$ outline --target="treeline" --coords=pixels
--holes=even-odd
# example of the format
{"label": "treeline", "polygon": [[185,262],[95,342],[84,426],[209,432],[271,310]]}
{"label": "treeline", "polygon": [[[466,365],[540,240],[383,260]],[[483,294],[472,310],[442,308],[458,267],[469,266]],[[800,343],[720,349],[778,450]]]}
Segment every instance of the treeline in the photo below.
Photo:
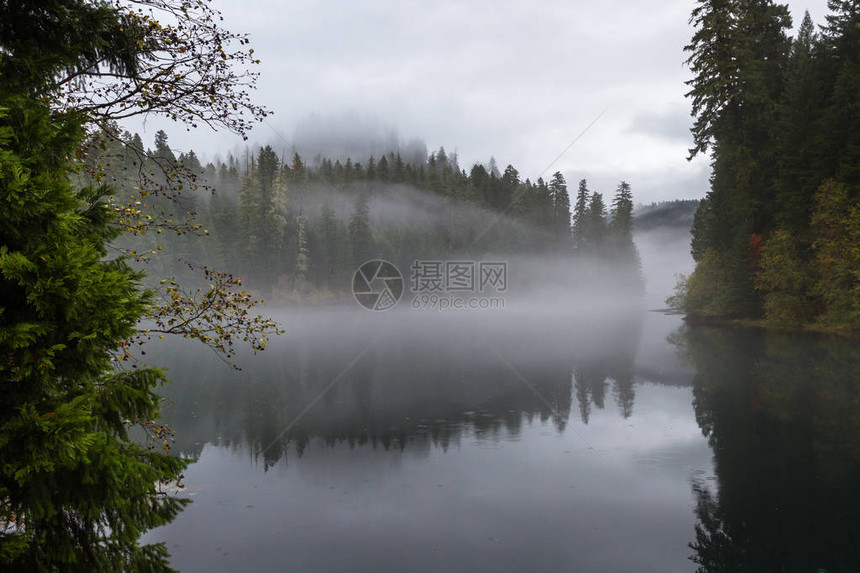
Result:
{"label": "treeline", "polygon": [[693,227],[692,253],[697,263],[694,273],[680,284],[679,302],[691,316],[762,318],[774,323],[860,325],[860,11],[856,2],[830,0],[826,22],[817,32],[807,12],[794,40],[785,35],[792,22],[787,7],[767,0],[700,1],[691,16],[697,30],[687,50],[691,53],[688,63],[696,76],[690,83],[695,122],[693,131],[695,146],[690,155],[711,150],[713,171],[710,190],[697,211]]}
{"label": "treeline", "polygon": [[[359,161],[319,158],[311,165],[296,152],[287,159],[267,145],[239,160],[233,157],[202,165],[193,151],[175,155],[164,132],[157,133],[153,149],[129,154],[128,149],[144,150],[138,135],[127,135],[124,147],[106,137],[92,147],[90,159],[121,191],[117,201],[141,204],[137,216],[159,218],[167,224],[126,239],[126,246],[142,257],[152,253],[148,273],[154,276],[176,275],[179,261],[193,261],[246,276],[253,289],[281,298],[326,300],[348,294],[354,269],[370,259],[382,258],[396,263],[405,276],[414,260],[446,260],[538,254],[552,256],[574,276],[578,264],[597,259],[618,270],[604,279],[636,293],[642,289],[638,255],[632,239],[633,200],[629,184],[621,183],[608,207],[601,193],[589,191],[585,180],[580,182],[572,218],[566,179],[557,171],[549,181],[524,179],[510,164],[500,173],[494,162],[474,165],[468,173],[459,167],[457,156],[441,148],[420,161],[405,161],[397,151]],[[142,172],[162,178],[169,189],[160,196],[137,197],[132,182]],[[560,271],[554,281],[570,280]],[[194,184],[176,184],[182,179]]]}
{"label": "treeline", "polygon": [[648,231],[656,229],[691,230],[694,216],[699,204],[699,199],[681,200],[662,201],[640,206],[634,212],[634,231]]}

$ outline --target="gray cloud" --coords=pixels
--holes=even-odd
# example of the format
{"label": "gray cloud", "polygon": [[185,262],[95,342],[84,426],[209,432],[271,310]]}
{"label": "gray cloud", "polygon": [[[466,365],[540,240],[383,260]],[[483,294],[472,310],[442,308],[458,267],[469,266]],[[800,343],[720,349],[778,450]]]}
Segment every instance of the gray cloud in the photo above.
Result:
{"label": "gray cloud", "polygon": [[[552,168],[573,177],[584,171],[613,174],[612,179],[625,178],[657,199],[671,197],[668,192],[701,197],[702,168],[684,161],[689,143],[685,79],[689,79],[683,48],[692,33],[687,21],[695,0],[609,0],[602,2],[551,0],[529,3],[513,0],[452,1],[381,0],[345,3],[338,0],[215,0],[231,30],[250,33],[255,52],[263,61],[257,100],[276,113],[252,133],[253,142],[290,140],[303,119],[314,113],[336,117],[350,109],[377,118],[406,136],[422,138],[430,148],[458,149],[462,166],[496,157],[500,165],[514,164],[524,176],[534,179],[598,114],[607,109],[605,116]],[[236,147],[235,137],[168,128],[175,148],[193,148],[205,156]],[[820,23],[826,8],[805,0],[789,2],[797,23],[807,7]],[[142,134],[147,142],[165,122],[152,119]]]}

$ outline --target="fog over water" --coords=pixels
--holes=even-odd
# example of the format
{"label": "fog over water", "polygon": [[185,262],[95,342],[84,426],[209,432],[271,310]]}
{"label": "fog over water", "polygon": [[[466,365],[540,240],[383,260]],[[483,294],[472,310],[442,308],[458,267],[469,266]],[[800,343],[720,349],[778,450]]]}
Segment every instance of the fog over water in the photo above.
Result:
{"label": "fog over water", "polygon": [[[660,307],[666,295],[658,278],[672,258],[660,249],[666,239],[650,234],[638,241],[648,285],[644,298],[610,286],[613,268],[601,260],[573,260],[570,255],[506,255],[509,284],[502,309],[456,311],[414,310],[408,289],[399,305],[386,312],[370,312],[354,304],[332,308],[269,309],[287,330],[262,355],[240,357],[242,372],[231,372],[202,348],[174,344],[148,350],[152,359],[169,366],[173,383],[167,390],[166,422],[176,431],[175,452],[197,459],[188,473],[185,493],[196,501],[173,525],[150,536],[168,540],[175,564],[187,572],[247,567],[276,571],[287,558],[289,570],[334,570],[347,559],[353,571],[404,570],[423,571],[571,567],[626,571],[647,559],[653,571],[688,570],[686,546],[695,521],[690,479],[712,475],[709,448],[690,413],[692,372],[665,338],[681,324],[677,317],[646,311]],[[413,221],[439,212],[425,203],[435,199],[402,188],[390,203],[377,193],[378,212]],[[621,556],[606,535],[626,547]]]}
{"label": "fog over water", "polygon": [[[501,298],[503,308],[464,310],[415,309],[407,249],[397,261],[404,280],[403,298],[392,309],[374,313],[345,298],[332,305],[265,308],[287,330],[260,355],[239,354],[240,371],[231,370],[204,348],[188,343],[157,343],[147,350],[147,360],[167,367],[173,383],[165,388],[164,421],[175,430],[174,453],[193,459],[179,494],[195,501],[172,524],[146,534],[146,541],[167,541],[173,565],[183,571],[541,571],[545,570],[691,572],[704,562],[728,571],[738,562],[751,569],[850,571],[832,563],[859,563],[852,521],[860,507],[860,435],[848,404],[860,394],[856,378],[860,356],[848,340],[686,325],[680,316],[662,311],[676,274],[691,270],[688,228],[679,224],[634,232],[646,286],[643,293],[625,287],[625,269],[600,258],[576,258],[566,253],[503,253],[474,249],[468,260],[506,262],[508,282],[503,292],[457,293],[464,296]],[[376,229],[406,221],[418,227],[444,225],[447,203],[404,186],[387,186],[373,193]],[[324,202],[346,201],[333,190]],[[469,215],[480,221],[488,216],[477,209]]]}
{"label": "fog over water", "polygon": [[[662,339],[678,322],[672,317],[643,313],[637,304],[621,308],[608,301],[569,304],[565,310],[541,300],[521,301],[502,311],[422,312],[405,307],[382,313],[354,310],[309,310],[278,313],[288,331],[263,356],[242,360],[247,370],[230,374],[198,348],[164,348],[174,380],[165,419],[177,432],[176,450],[198,459],[185,481],[194,503],[167,533],[176,564],[190,571],[248,566],[272,570],[285,558],[295,570],[330,570],[349,558],[351,571],[469,569],[481,570],[617,563],[622,571],[645,557],[663,571],[666,563],[685,564],[685,540],[668,552],[661,539],[687,540],[693,524],[689,478],[711,472],[708,446],[689,414],[691,373],[665,345],[645,360],[644,378],[637,375],[638,348],[643,337]],[[626,558],[606,543],[607,535],[622,541],[630,553]],[[652,524],[630,519],[631,514],[651,516]],[[651,380],[671,385],[657,391]]]}
{"label": "fog over water", "polygon": [[639,251],[642,262],[642,268],[646,280],[645,305],[652,309],[665,307],[665,299],[674,293],[675,279],[676,274],[689,274],[694,269],[694,262],[690,253],[690,234],[686,229],[658,229],[634,233],[634,241]]}
{"label": "fog over water", "polygon": [[[839,555],[847,563],[857,559],[850,520],[860,505],[854,479],[860,476],[860,436],[843,404],[858,395],[856,373],[860,357],[847,341],[684,326],[679,316],[647,311],[641,302],[623,303],[613,298],[572,300],[567,305],[546,297],[515,299],[504,311],[418,311],[404,305],[383,313],[354,308],[274,311],[287,329],[263,355],[239,357],[243,371],[230,371],[202,347],[172,344],[150,349],[149,357],[168,366],[174,383],[166,388],[165,420],[176,432],[175,452],[197,460],[188,470],[183,493],[195,501],[172,525],[150,533],[147,539],[168,541],[174,564],[184,571],[239,570],[340,570],[346,562],[351,571],[525,570],[694,571],[693,558],[732,557],[709,543],[724,543],[754,563],[820,563],[815,555]],[[724,541],[698,535],[696,526],[729,528]],[[802,544],[776,534],[782,525],[805,537]]]}

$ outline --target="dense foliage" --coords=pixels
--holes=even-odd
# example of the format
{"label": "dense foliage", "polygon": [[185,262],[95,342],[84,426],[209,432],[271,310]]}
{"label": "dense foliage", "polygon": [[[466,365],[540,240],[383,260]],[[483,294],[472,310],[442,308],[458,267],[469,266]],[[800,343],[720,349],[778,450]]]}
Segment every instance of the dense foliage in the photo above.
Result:
{"label": "dense foliage", "polygon": [[689,47],[689,64],[696,77],[689,82],[695,120],[693,155],[711,149],[713,171],[710,190],[696,212],[691,250],[698,267],[682,284],[682,293],[678,299],[690,315],[759,318],[778,323],[860,324],[860,160],[860,11],[856,2],[830,0],[826,23],[817,34],[807,13],[793,41],[785,35],[791,21],[786,7],[767,0],[701,0],[691,16],[697,30]]}
{"label": "dense foliage", "polygon": [[106,243],[121,231],[110,224],[113,215],[102,198],[109,190],[95,186],[74,190],[67,177],[72,165],[68,159],[82,142],[81,122],[74,116],[56,116],[39,103],[4,95],[0,100],[0,277],[0,477],[0,561],[18,570],[134,570],[166,564],[164,546],[137,546],[141,532],[168,521],[181,509],[181,501],[163,495],[161,484],[179,479],[185,462],[149,446],[128,439],[129,426],[143,425],[150,440],[160,441],[161,428],[154,424],[161,403],[154,390],[164,379],[159,371],[150,369],[114,370],[112,351],[132,335],[149,299],[138,287],[139,276],[121,259],[106,260]]}

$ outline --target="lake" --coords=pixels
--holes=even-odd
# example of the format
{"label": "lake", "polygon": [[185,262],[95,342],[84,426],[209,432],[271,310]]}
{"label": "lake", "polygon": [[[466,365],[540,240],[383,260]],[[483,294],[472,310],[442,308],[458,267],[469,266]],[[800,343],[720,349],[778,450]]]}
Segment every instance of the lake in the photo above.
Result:
{"label": "lake", "polygon": [[144,541],[165,541],[180,571],[412,572],[465,571],[856,571],[860,566],[860,349],[855,341],[815,335],[786,334],[725,327],[686,327],[679,316],[608,302],[580,306],[532,303],[497,311],[425,312],[399,307],[383,313],[355,310],[307,310],[275,313],[288,331],[260,355],[238,357],[243,370],[234,372],[204,348],[170,343],[147,353],[154,363],[168,365],[173,383],[165,389],[164,420],[177,432],[173,452],[196,460],[186,473],[182,494],[195,501],[170,525],[148,533]]}

